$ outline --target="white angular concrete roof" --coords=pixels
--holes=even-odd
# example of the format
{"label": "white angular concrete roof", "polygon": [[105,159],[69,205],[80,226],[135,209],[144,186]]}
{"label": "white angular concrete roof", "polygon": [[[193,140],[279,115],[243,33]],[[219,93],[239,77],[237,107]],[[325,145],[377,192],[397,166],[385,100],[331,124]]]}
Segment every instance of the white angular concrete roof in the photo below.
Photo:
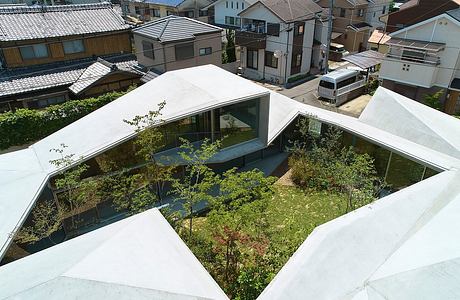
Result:
{"label": "white angular concrete roof", "polygon": [[362,122],[384,130],[388,132],[419,144],[460,159],[460,120],[444,113],[433,109],[425,105],[402,96],[390,90],[383,88],[378,88],[372,99],[358,119]]}
{"label": "white angular concrete roof", "polygon": [[446,171],[327,223],[317,227],[286,264],[258,299],[387,299],[460,299],[460,286],[458,282],[460,271],[458,264],[460,257],[460,239],[457,239],[460,222],[459,214],[460,210],[460,173],[456,171]]}
{"label": "white angular concrete roof", "polygon": [[[407,243],[401,236],[419,226],[409,220],[437,212],[426,207],[451,200],[459,194],[452,182],[458,179],[457,171],[460,167],[460,161],[457,156],[458,142],[453,136],[458,130],[459,122],[428,108],[421,107],[409,99],[380,87],[362,117],[358,119],[307,105],[281,95],[212,65],[198,67],[168,72],[23,150],[0,155],[0,258],[4,255],[12,239],[14,233],[26,219],[43,187],[57,171],[48,161],[57,157],[48,150],[57,147],[62,143],[68,145],[67,152],[85,160],[133,137],[135,133],[132,127],[121,121],[156,110],[159,103],[166,101],[162,120],[171,121],[236,102],[263,96],[270,96],[268,143],[272,141],[299,115],[313,115],[321,121],[334,125],[400,154],[444,172],[409,188],[378,201],[374,204],[323,226],[316,230],[306,242],[310,245],[314,239],[313,247],[308,246],[308,255],[316,258],[304,261],[296,257],[304,255],[296,254],[287,266],[289,272],[282,270],[279,276],[287,281],[275,279],[268,290],[277,290],[276,286],[304,291],[305,286],[298,286],[298,280],[309,283],[308,288],[326,287],[331,294],[341,296],[344,291],[353,295],[360,291],[367,292],[368,288],[362,280],[371,279],[370,269],[376,269],[375,264],[382,256],[389,258],[397,249],[367,248],[364,254],[360,243],[356,246],[357,237],[363,235],[368,243],[375,238],[384,239],[380,244],[399,245],[396,241]],[[363,268],[355,278],[351,276],[338,286],[331,287],[326,284],[335,282],[328,277],[327,267],[342,272],[354,273],[355,265],[341,264],[345,260],[356,261],[356,256],[365,255],[372,257],[368,265],[363,261]],[[317,270],[313,279],[300,279],[305,266],[318,259],[324,262],[324,270],[314,264],[312,270]],[[394,123],[406,117],[413,121],[404,122],[405,130],[401,132]],[[336,231],[342,232],[337,238],[337,248],[329,236],[334,236]],[[354,252],[343,251],[349,243],[355,246]],[[436,142],[428,143],[423,134],[430,135]],[[439,223],[433,230],[449,225],[448,223]],[[391,109],[395,110],[392,114],[399,114],[399,118],[391,118]],[[60,283],[73,285],[65,277]],[[400,214],[406,223],[399,225]],[[302,253],[307,247],[302,246],[297,253]],[[442,129],[449,129],[451,133],[443,133]],[[322,244],[324,240],[330,240],[329,244]],[[96,292],[99,288],[92,285]],[[411,207],[409,212],[405,204]],[[341,228],[346,225],[347,231]],[[387,233],[384,228],[391,229]]]}
{"label": "white angular concrete roof", "polygon": [[229,299],[192,253],[157,209],[152,209],[143,213],[122,220],[11,263],[0,268],[0,299],[202,299]]}

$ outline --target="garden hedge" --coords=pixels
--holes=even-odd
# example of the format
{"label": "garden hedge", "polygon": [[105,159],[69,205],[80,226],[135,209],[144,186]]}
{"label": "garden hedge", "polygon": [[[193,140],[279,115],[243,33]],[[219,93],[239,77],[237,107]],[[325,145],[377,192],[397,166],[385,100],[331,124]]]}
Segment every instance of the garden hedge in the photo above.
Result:
{"label": "garden hedge", "polygon": [[20,109],[0,114],[0,150],[8,149],[9,147],[22,145],[39,140],[53,133],[101,107],[125,94],[127,92],[111,92],[97,97],[80,100],[73,100],[65,102],[61,104],[51,106],[41,110],[25,109]]}

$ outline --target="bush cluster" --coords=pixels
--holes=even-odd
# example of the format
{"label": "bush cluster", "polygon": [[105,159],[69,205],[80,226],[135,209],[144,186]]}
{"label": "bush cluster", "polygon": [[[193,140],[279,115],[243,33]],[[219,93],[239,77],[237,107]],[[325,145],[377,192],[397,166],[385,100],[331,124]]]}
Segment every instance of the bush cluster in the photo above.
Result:
{"label": "bush cluster", "polygon": [[7,149],[13,146],[18,146],[33,142],[43,138],[53,133],[101,107],[125,94],[127,92],[111,92],[97,97],[80,100],[74,100],[65,102],[61,104],[51,106],[42,110],[24,109],[20,109],[0,114],[0,130],[1,134],[0,145],[0,150]]}

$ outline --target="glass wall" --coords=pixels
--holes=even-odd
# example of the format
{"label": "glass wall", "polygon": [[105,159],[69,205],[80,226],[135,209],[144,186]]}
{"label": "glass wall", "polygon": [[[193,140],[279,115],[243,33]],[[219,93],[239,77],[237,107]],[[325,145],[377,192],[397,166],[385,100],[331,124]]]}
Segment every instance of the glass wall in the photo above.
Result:
{"label": "glass wall", "polygon": [[196,142],[202,140],[206,138],[211,138],[211,113],[209,112],[204,113],[192,116],[173,122],[165,124],[161,126],[161,130],[164,136],[165,150],[181,146],[181,138],[185,139],[191,142]]}
{"label": "glass wall", "polygon": [[392,188],[398,190],[411,185],[417,182],[421,181],[423,176],[425,167],[415,162],[401,156],[395,153],[392,153],[390,162],[389,167],[387,172],[386,181]]}
{"label": "glass wall", "polygon": [[259,99],[255,99],[227,106],[221,108],[216,111],[216,118],[218,121],[219,125],[216,129],[220,130],[220,135],[223,139],[223,148],[254,139],[258,137],[259,123]]}

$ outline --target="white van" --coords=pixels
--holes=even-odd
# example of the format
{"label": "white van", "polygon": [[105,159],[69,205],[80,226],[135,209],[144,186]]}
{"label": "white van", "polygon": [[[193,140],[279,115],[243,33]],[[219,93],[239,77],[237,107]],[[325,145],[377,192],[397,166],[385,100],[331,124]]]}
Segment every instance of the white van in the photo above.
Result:
{"label": "white van", "polygon": [[347,69],[340,69],[329,73],[322,76],[318,88],[318,96],[327,99],[331,100],[337,106],[339,106],[351,98],[347,96],[351,93],[351,92],[364,86],[365,84],[365,79],[362,79],[359,71],[355,70]]}

